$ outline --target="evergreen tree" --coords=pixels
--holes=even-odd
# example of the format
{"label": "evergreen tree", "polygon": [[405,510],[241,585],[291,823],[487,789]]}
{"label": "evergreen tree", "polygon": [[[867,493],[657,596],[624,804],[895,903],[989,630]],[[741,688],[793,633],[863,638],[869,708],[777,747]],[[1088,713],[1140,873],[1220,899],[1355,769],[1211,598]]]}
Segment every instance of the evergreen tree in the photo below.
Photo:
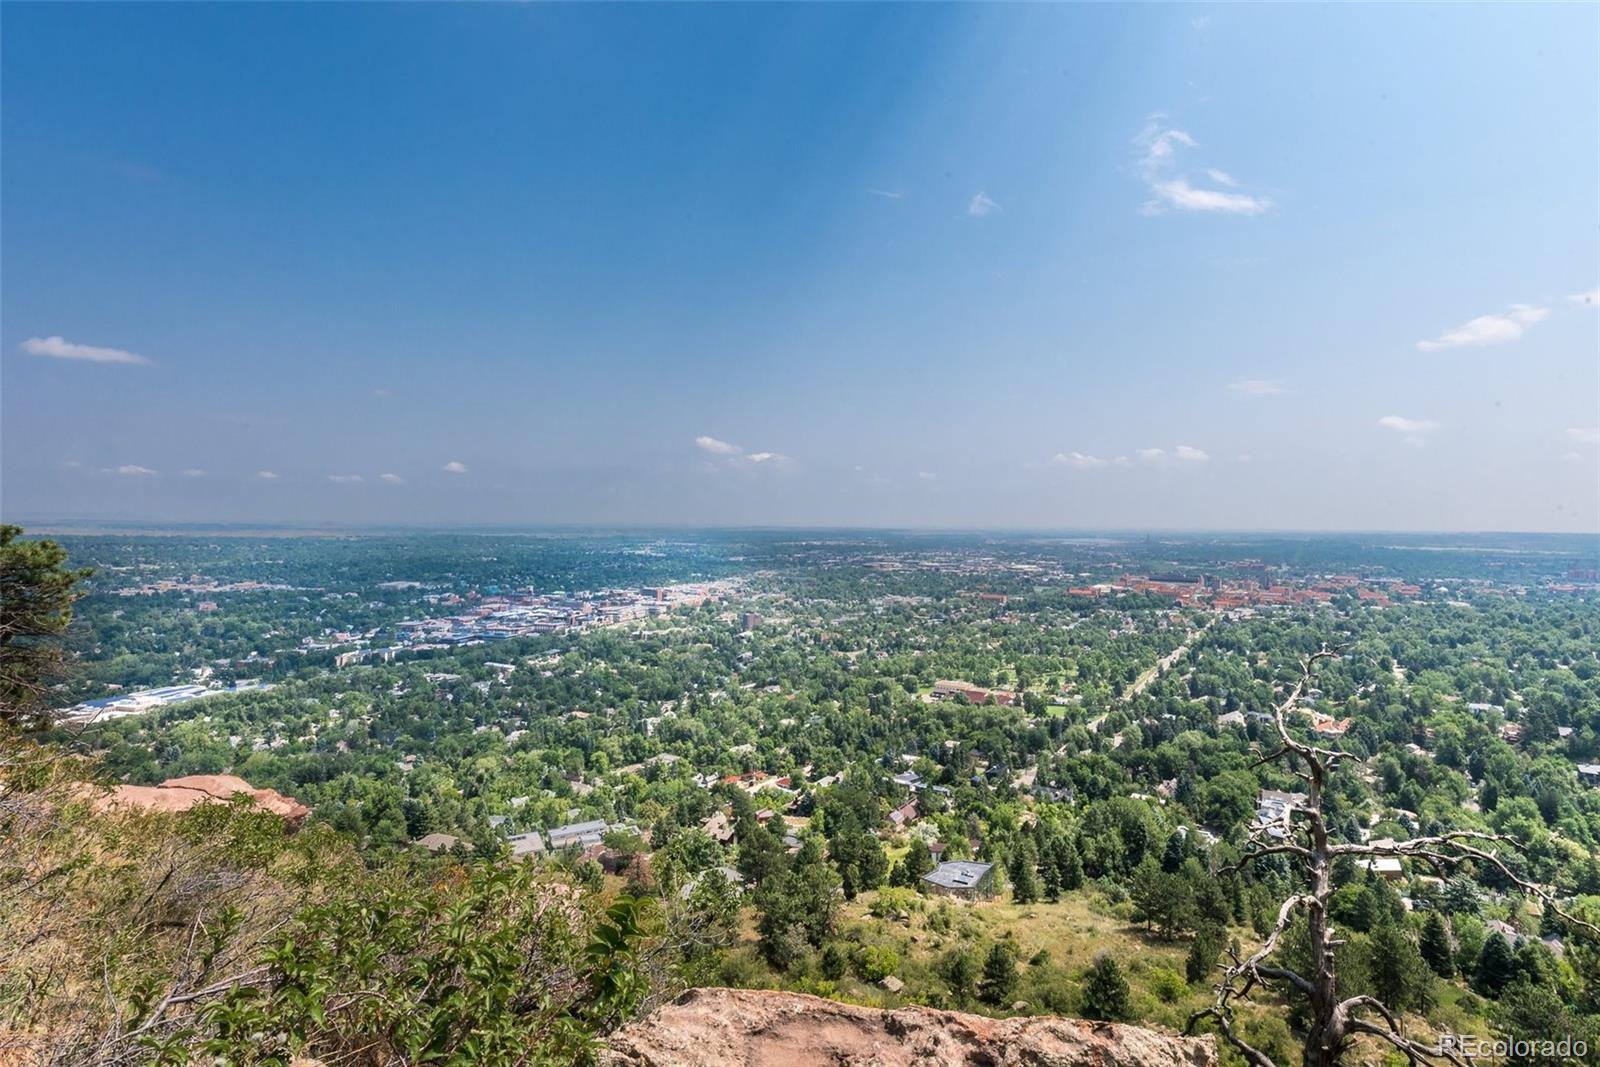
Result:
{"label": "evergreen tree", "polygon": [[1473,978],[1473,988],[1484,996],[1497,997],[1515,975],[1516,963],[1513,951],[1506,938],[1492,931],[1486,938],[1479,956]]}
{"label": "evergreen tree", "polygon": [[901,885],[920,889],[922,877],[931,871],[935,866],[927,843],[919,837],[913,837],[908,852],[901,864],[904,869]]}
{"label": "evergreen tree", "polygon": [[979,996],[987,1003],[998,1006],[1010,1001],[1015,992],[1018,981],[1016,950],[1006,939],[994,943],[985,957],[979,987]]}
{"label": "evergreen tree", "polygon": [[1084,878],[1082,859],[1076,846],[1070,838],[1063,836],[1059,839],[1059,845],[1054,859],[1062,890],[1071,891],[1081,888]]}
{"label": "evergreen tree", "polygon": [[1108,954],[1102,954],[1097,958],[1087,974],[1084,985],[1081,1013],[1085,1018],[1114,1021],[1125,1019],[1129,1013],[1129,986],[1118,963]]}
{"label": "evergreen tree", "polygon": [[1024,836],[1013,848],[1007,866],[1007,874],[1012,886],[1013,901],[1018,904],[1030,904],[1038,900],[1040,892],[1040,884],[1035,867],[1035,850],[1032,841]]}
{"label": "evergreen tree", "polygon": [[1161,861],[1161,868],[1165,873],[1172,874],[1177,873],[1182,867],[1190,852],[1188,844],[1188,834],[1180,830],[1174,830],[1169,836],[1166,842]]}
{"label": "evergreen tree", "polygon": [[973,994],[979,979],[979,965],[973,953],[968,949],[963,947],[955,950],[947,960],[945,971],[947,983],[957,1003],[963,1004],[969,1000]]}
{"label": "evergreen tree", "polygon": [[1428,1001],[1431,989],[1432,973],[1412,939],[1403,928],[1395,924],[1384,924],[1372,933],[1369,966],[1369,979],[1374,996],[1392,1010],[1403,1011],[1422,1008]]}
{"label": "evergreen tree", "polygon": [[1423,926],[1420,937],[1419,950],[1424,960],[1433,972],[1441,978],[1451,978],[1455,972],[1453,948],[1449,929],[1442,914],[1436,911],[1430,912]]}
{"label": "evergreen tree", "polygon": [[51,540],[21,540],[23,529],[13,525],[0,525],[0,723],[32,724],[33,713],[50,684],[64,671],[65,660],[60,641],[70,622],[77,584],[92,575],[92,570],[65,568],[67,552]]}
{"label": "evergreen tree", "polygon": [[1224,944],[1225,936],[1220,926],[1202,925],[1191,944],[1185,963],[1185,975],[1188,982],[1195,984],[1203,982],[1211,975]]}

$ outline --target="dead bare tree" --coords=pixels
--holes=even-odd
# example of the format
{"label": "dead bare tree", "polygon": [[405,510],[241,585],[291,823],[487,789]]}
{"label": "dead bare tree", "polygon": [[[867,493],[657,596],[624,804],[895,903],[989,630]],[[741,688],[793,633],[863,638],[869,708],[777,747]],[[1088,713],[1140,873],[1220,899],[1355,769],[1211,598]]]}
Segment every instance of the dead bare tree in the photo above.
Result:
{"label": "dead bare tree", "polygon": [[[1274,710],[1278,749],[1258,760],[1256,766],[1283,760],[1306,784],[1306,800],[1289,811],[1283,822],[1253,828],[1240,867],[1260,858],[1279,855],[1291,856],[1303,874],[1304,891],[1283,901],[1274,927],[1256,951],[1242,957],[1232,950],[1212,1005],[1190,1016],[1187,1033],[1208,1019],[1252,1067],[1278,1067],[1268,1055],[1245,1042],[1235,1029],[1234,1007],[1262,987],[1305,998],[1310,1017],[1303,1048],[1303,1067],[1335,1067],[1358,1037],[1367,1036],[1389,1043],[1414,1064],[1449,1062],[1466,1067],[1470,1060],[1449,1049],[1431,1047],[1406,1036],[1401,1016],[1369,994],[1340,997],[1336,989],[1337,948],[1343,943],[1329,921],[1328,906],[1334,891],[1333,867],[1342,857],[1369,861],[1378,857],[1412,858],[1443,875],[1469,862],[1493,867],[1516,888],[1543,901],[1570,925],[1600,936],[1600,929],[1565,912],[1548,891],[1512,871],[1496,850],[1498,846],[1519,847],[1506,835],[1457,830],[1399,842],[1356,844],[1331,841],[1321,807],[1329,773],[1341,762],[1356,756],[1294,739],[1285,720],[1307,688],[1319,663],[1340,654],[1326,646],[1302,661],[1300,679]],[[1306,919],[1311,962],[1306,974],[1272,961],[1286,931],[1300,912]]]}

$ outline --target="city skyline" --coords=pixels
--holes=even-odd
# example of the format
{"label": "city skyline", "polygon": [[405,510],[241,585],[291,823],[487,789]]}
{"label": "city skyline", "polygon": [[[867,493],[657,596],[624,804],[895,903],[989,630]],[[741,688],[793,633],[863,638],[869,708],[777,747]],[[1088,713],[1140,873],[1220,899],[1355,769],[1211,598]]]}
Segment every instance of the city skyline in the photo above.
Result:
{"label": "city skyline", "polygon": [[1600,530],[1600,153],[1574,131],[1598,126],[1593,7],[1335,9],[1207,7],[10,7],[3,48],[3,458],[0,505],[6,520],[405,525],[1259,530]]}

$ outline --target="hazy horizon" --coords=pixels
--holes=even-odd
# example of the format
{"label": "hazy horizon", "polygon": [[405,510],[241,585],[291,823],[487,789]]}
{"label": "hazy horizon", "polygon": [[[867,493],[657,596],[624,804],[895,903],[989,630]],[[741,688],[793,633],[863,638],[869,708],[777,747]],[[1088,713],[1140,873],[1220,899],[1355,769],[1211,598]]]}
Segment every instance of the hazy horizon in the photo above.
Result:
{"label": "hazy horizon", "polygon": [[1326,533],[1596,533],[1600,524],[1600,149],[1600,76],[1593,56],[1600,6],[1011,6],[8,5],[1,49],[1,515],[11,522],[362,528],[609,528]]}

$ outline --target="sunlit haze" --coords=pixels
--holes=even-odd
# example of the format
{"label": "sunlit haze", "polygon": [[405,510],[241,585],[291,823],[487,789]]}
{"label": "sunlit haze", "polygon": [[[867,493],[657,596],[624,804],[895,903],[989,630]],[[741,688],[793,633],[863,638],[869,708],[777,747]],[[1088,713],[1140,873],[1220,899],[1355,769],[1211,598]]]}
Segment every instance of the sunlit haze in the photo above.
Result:
{"label": "sunlit haze", "polygon": [[652,524],[936,527],[1593,531],[1600,528],[1600,113],[1596,5],[1232,7],[6,5],[3,47],[3,510],[7,520],[340,524]]}

